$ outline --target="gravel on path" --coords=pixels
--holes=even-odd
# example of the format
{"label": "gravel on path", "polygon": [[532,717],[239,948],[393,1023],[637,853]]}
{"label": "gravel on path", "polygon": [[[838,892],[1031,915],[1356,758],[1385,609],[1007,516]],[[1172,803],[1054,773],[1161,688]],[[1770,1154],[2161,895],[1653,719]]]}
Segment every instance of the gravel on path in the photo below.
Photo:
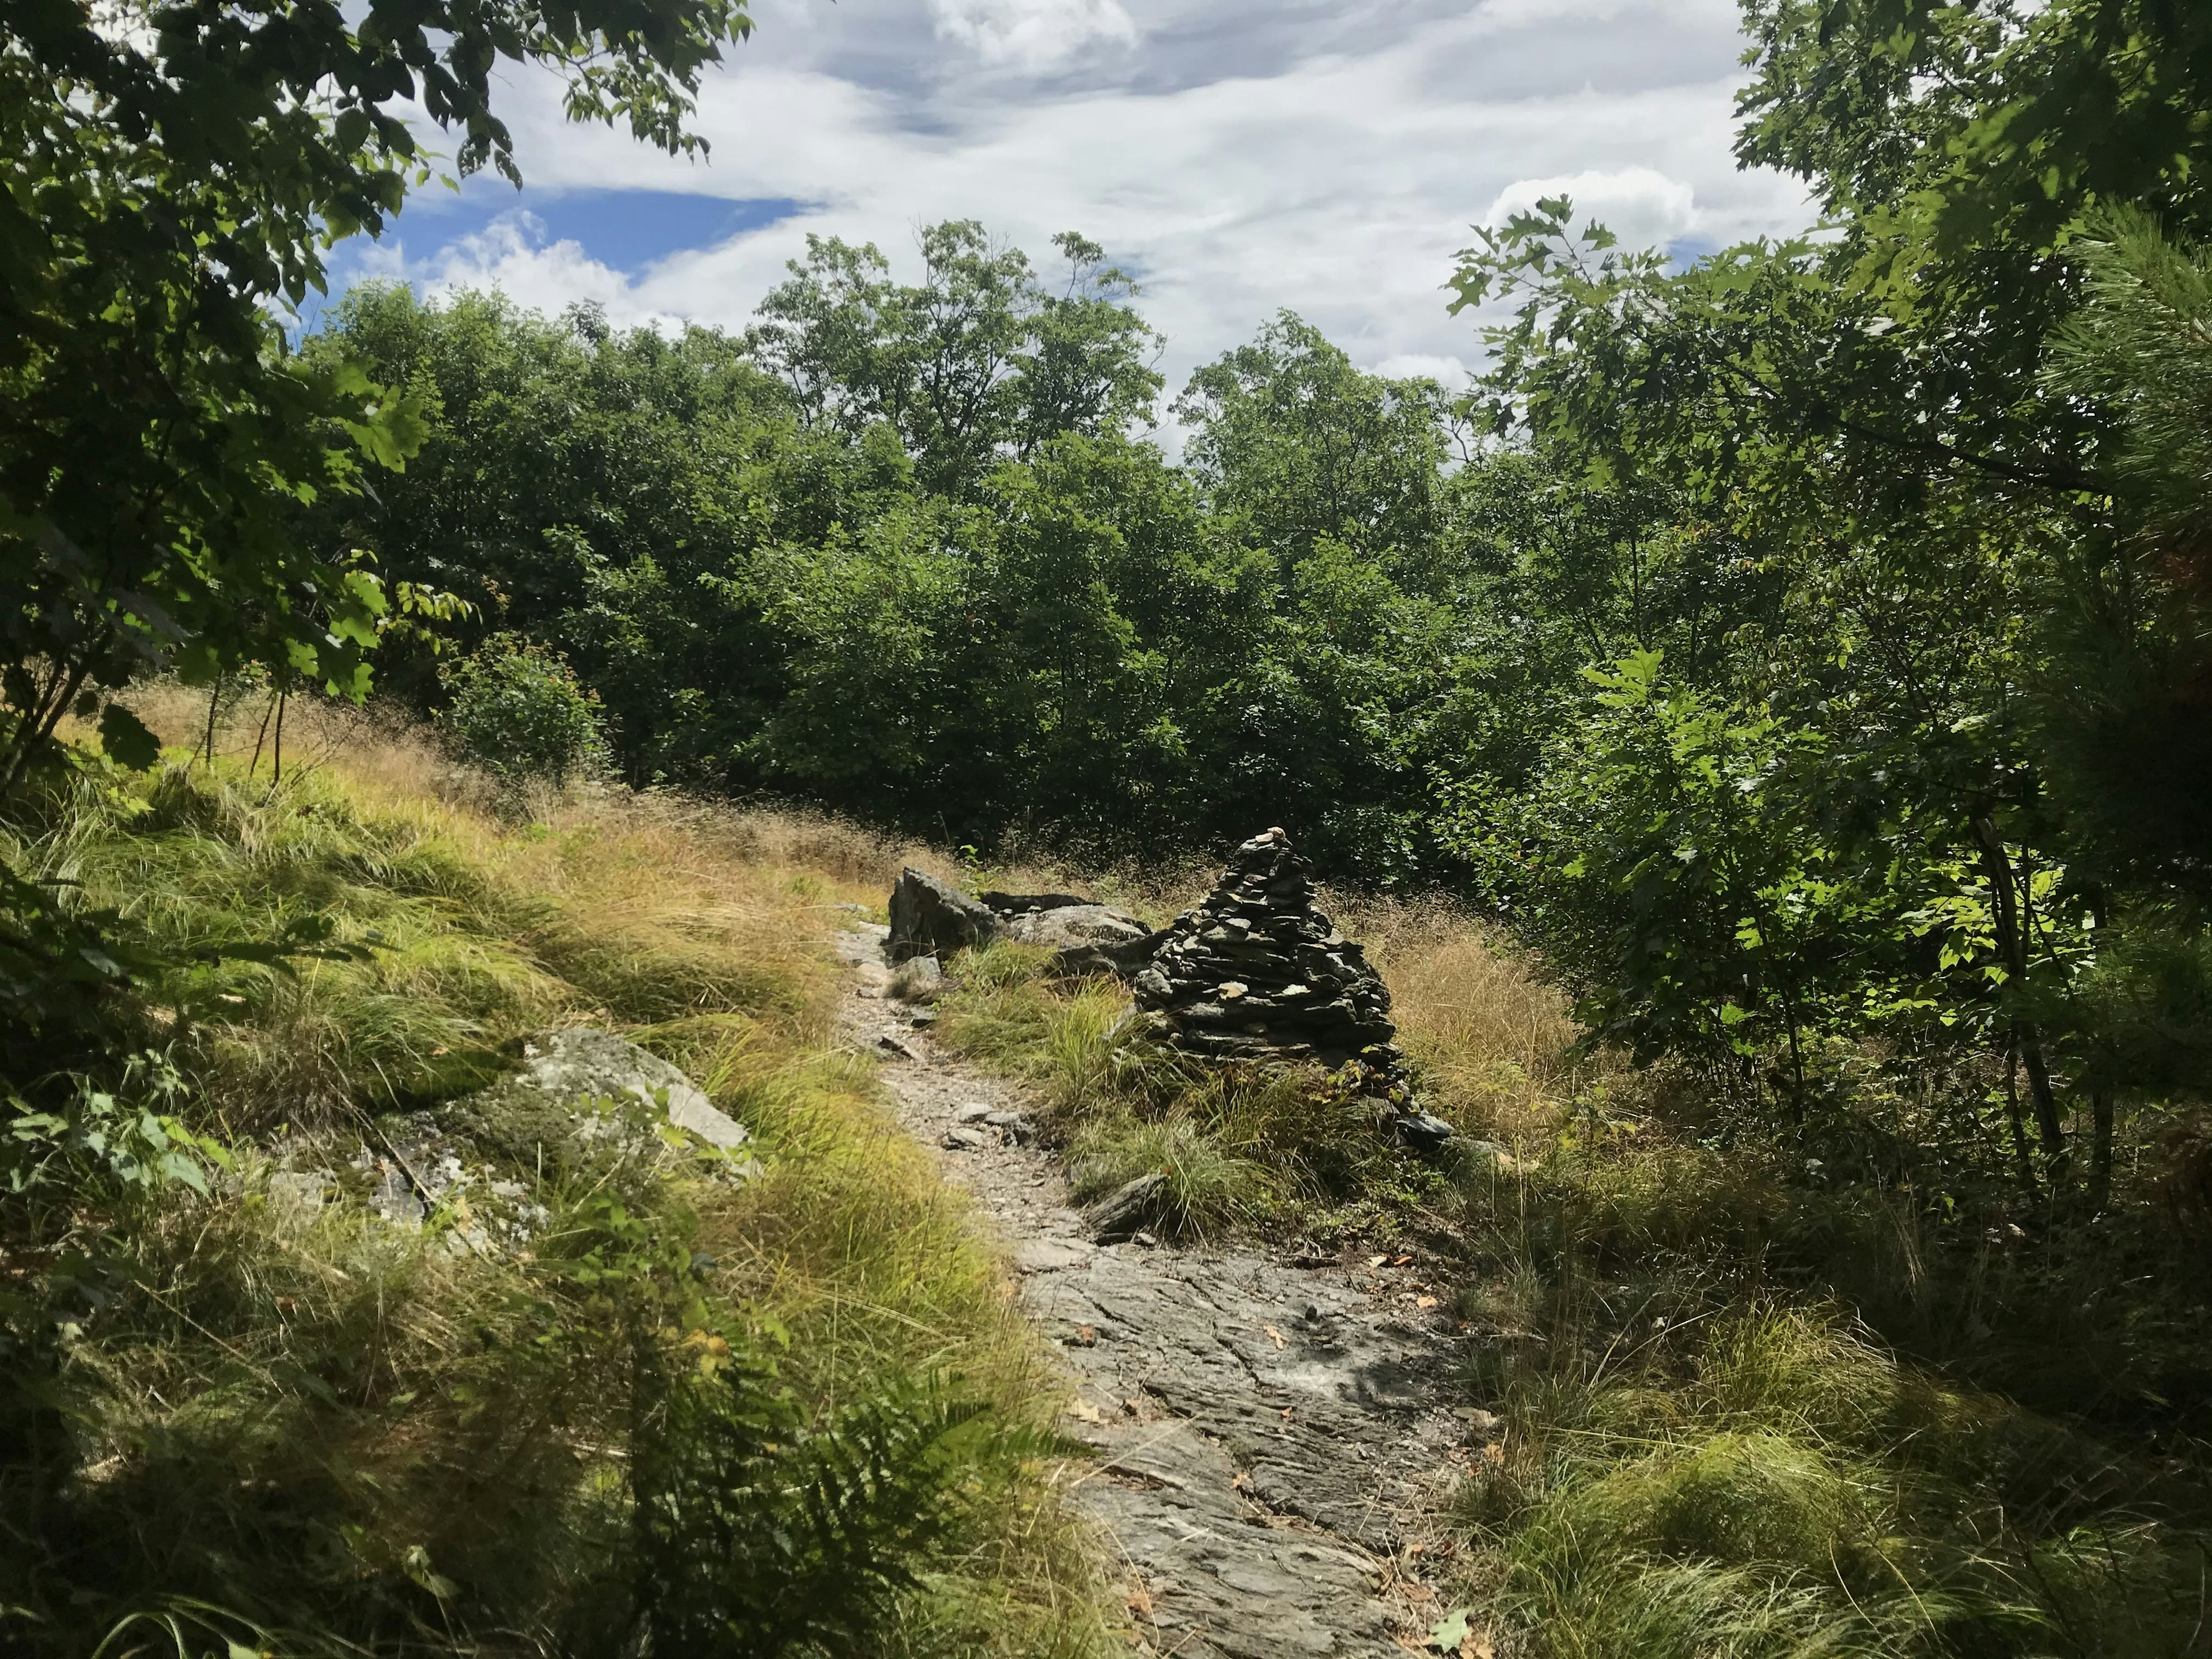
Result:
{"label": "gravel on path", "polygon": [[1445,1609],[1423,1571],[1447,1546],[1430,1524],[1445,1486],[1495,1423],[1450,1403],[1460,1346],[1415,1259],[1270,1255],[1263,1246],[1178,1249],[1147,1241],[1097,1245],[1070,1200],[1060,1162],[988,1121],[1025,1106],[1020,1090],[943,1051],[890,993],[879,927],[840,933],[838,950],[854,967],[840,1014],[845,1040],[885,1060],[883,1079],[908,1132],[940,1152],[945,1170],[1001,1233],[1025,1310],[1065,1360],[1071,1396],[1060,1428],[1097,1454],[1077,1495],[1118,1549],[1133,1648],[1174,1659],[1279,1659],[1279,1656],[1399,1656],[1416,1650]]}

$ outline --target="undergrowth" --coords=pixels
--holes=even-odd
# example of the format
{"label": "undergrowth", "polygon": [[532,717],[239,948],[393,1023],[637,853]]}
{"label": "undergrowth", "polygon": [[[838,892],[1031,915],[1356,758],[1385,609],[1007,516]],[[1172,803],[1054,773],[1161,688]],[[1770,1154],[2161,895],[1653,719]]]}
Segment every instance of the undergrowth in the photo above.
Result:
{"label": "undergrowth", "polygon": [[[592,793],[488,811],[422,748],[294,711],[293,756],[281,786],[236,743],[211,766],[174,751],[149,775],[94,769],[13,832],[9,854],[86,907],[112,909],[161,973],[105,1016],[126,1066],[86,1059],[15,1085],[0,1292],[0,1645],[36,1656],[129,1651],[427,1654],[678,1652],[1086,1655],[1103,1640],[1085,1540],[1061,1503],[1048,1378],[963,1208],[875,1102],[870,1065],[828,1045],[836,970],[825,939],[848,907],[877,896],[897,850],[829,821]],[[733,1182],[717,1166],[472,1115],[468,1093],[511,1066],[526,1035],[574,1022],[613,1026],[678,1063],[754,1135],[763,1174]],[[387,1146],[424,1121],[446,1127],[538,1217],[525,1249],[484,1249],[464,1203],[405,1229],[353,1203],[350,1149]],[[276,959],[206,949],[283,936],[311,947]]]}
{"label": "undergrowth", "polygon": [[1455,1455],[1455,1496],[1423,1560],[1402,1564],[1468,1613],[1458,1651],[1541,1659],[1781,1659],[1781,1656],[2177,1656],[2212,1651],[2212,1458],[2196,1437],[2205,1366],[2200,1231],[2180,1225],[2154,1170],[2104,1216],[2022,1213],[2002,1185],[1946,1164],[1898,1162],[1897,1102],[1838,1092],[1826,1119],[1761,1134],[1726,1109],[1727,1080],[1629,1067],[1580,1048],[1565,1000],[1526,957],[1447,905],[1330,897],[1327,905],[1384,972],[1426,1105],[1462,1131],[1442,1170],[1413,1165],[1318,1075],[1208,1072],[1124,1035],[1117,988],[1042,977],[1042,953],[1002,945],[960,957],[936,1028],[948,1043],[1038,1088],[1081,1200],[1158,1172],[1164,1229],[1199,1236],[1243,1224],[1316,1240],[1412,1242],[1461,1284],[1448,1309],[1467,1345],[1463,1401],[1480,1424]]}

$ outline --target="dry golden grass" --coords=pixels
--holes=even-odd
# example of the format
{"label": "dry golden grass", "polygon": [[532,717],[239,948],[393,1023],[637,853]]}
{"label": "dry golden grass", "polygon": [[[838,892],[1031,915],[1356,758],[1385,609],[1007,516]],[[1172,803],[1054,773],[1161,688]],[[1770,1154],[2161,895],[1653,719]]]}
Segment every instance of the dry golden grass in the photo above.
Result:
{"label": "dry golden grass", "polygon": [[1471,1131],[1512,1142],[1542,1136],[1581,1079],[1568,1052],[1578,1034],[1565,994],[1540,977],[1530,960],[1499,934],[1443,899],[1404,900],[1325,893],[1322,902],[1346,935],[1359,939],[1390,988],[1401,1042],[1423,1072],[1431,1108]]}
{"label": "dry golden grass", "polygon": [[[346,1091],[371,1102],[357,1021],[371,1002],[424,1006],[485,1045],[580,1019],[614,1025],[682,1065],[757,1137],[768,1172],[760,1181],[684,1194],[719,1289],[782,1349],[784,1379],[823,1413],[897,1376],[945,1375],[1004,1423],[1048,1431],[1060,1396],[1035,1336],[1015,1308],[1004,1265],[923,1151],[881,1107],[872,1062],[833,1046],[839,964],[830,938],[860,907],[878,915],[902,863],[957,872],[953,860],[816,812],[757,810],[586,786],[515,804],[450,764],[420,729],[304,699],[287,713],[284,785],[273,787],[269,752],[251,769],[258,708],[218,725],[216,771],[189,774],[228,814],[207,838],[251,842],[208,878],[204,908],[264,890],[263,864],[288,859],[319,881],[335,869],[370,900],[396,882],[416,908],[367,963],[308,962],[270,998],[255,997],[214,1040],[220,1060],[207,1075],[258,1123],[307,1122],[303,1103]],[[884,1643],[886,1654],[1081,1655],[1099,1643],[1094,1568],[1056,1464],[979,1465],[956,1559]],[[178,750],[204,738],[204,696],[157,686],[133,699],[141,717]],[[155,888],[187,858],[106,852],[107,866]],[[118,1417],[156,1426],[170,1414],[118,1375]],[[481,957],[507,976],[492,988],[442,983]],[[258,1304],[222,1340],[243,1346],[275,1318]],[[445,1280],[425,1268],[423,1318],[440,1315]],[[412,1416],[376,1433],[438,1437],[440,1426]],[[443,1054],[441,1027],[428,1019],[407,1050]]]}

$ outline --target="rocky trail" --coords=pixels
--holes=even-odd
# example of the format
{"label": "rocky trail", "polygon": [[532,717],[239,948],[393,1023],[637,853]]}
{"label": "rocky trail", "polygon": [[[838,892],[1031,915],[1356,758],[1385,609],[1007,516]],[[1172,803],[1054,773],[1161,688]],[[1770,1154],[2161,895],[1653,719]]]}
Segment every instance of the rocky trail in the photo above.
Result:
{"label": "rocky trail", "polygon": [[1120,1550],[1134,1647],[1178,1659],[1274,1659],[1284,1655],[1400,1656],[1420,1644],[1443,1610],[1425,1577],[1439,1545],[1428,1522],[1445,1482],[1497,1425],[1481,1413],[1452,1407],[1459,1346],[1419,1261],[1366,1255],[1284,1257],[1255,1247],[1176,1249],[1149,1241],[1094,1243],[1053,1154],[1022,1143],[1020,1091],[944,1052],[891,994],[880,927],[842,933],[838,948],[854,967],[841,1012],[847,1041],[886,1059],[884,1079],[904,1126],[941,1155],[948,1178],[968,1190],[1004,1239],[1027,1312],[1064,1358],[1071,1398],[1060,1427],[1097,1454],[1078,1496]]}

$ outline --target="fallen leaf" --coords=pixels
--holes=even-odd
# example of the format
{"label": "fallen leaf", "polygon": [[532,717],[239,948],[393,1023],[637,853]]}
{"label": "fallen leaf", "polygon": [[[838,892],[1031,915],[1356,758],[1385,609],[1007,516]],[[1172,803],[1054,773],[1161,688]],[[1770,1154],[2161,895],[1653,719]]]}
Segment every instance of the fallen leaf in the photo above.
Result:
{"label": "fallen leaf", "polygon": [[1271,1339],[1278,1350],[1283,1350],[1286,1346],[1286,1339],[1278,1328],[1272,1324],[1264,1324],[1263,1329],[1267,1336]]}
{"label": "fallen leaf", "polygon": [[1078,1395],[1073,1399],[1066,1408],[1066,1414],[1073,1416],[1084,1421],[1096,1425],[1103,1423],[1103,1416],[1100,1409]]}
{"label": "fallen leaf", "polygon": [[1406,1547],[1404,1553],[1407,1559],[1410,1559],[1420,1554],[1427,1547],[1424,1543],[1417,1541],[1410,1544]]}
{"label": "fallen leaf", "polygon": [[1233,1475],[1231,1482],[1232,1489],[1243,1490],[1248,1483],[1249,1476],[1245,1472],[1239,1471]]}
{"label": "fallen leaf", "polygon": [[1431,1309],[1437,1305],[1437,1298],[1432,1295],[1422,1295],[1416,1298],[1415,1306],[1423,1309]]}
{"label": "fallen leaf", "polygon": [[1394,1259],[1391,1265],[1397,1266],[1403,1266],[1410,1264],[1413,1259],[1410,1255],[1401,1255]]}
{"label": "fallen leaf", "polygon": [[1437,1623],[1429,1633],[1428,1646],[1449,1653],[1459,1650],[1470,1633],[1470,1610],[1464,1608],[1455,1610]]}
{"label": "fallen leaf", "polygon": [[1495,1647],[1488,1633],[1472,1632],[1462,1640],[1459,1649],[1459,1659],[1495,1659]]}
{"label": "fallen leaf", "polygon": [[1139,1401],[1134,1398],[1127,1398],[1123,1402],[1124,1411],[1132,1415],[1138,1415],[1140,1410]]}
{"label": "fallen leaf", "polygon": [[1280,1415],[1282,1419],[1285,1421],[1291,1420],[1293,1407],[1286,1407],[1281,1410]]}
{"label": "fallen leaf", "polygon": [[1097,1339],[1095,1328],[1087,1325],[1079,1327],[1074,1340],[1078,1346],[1090,1346],[1095,1345]]}
{"label": "fallen leaf", "polygon": [[1401,1589],[1407,1598],[1417,1602],[1431,1602],[1437,1599],[1433,1589],[1418,1583],[1407,1581],[1401,1583]]}
{"label": "fallen leaf", "polygon": [[1127,1604],[1132,1611],[1142,1615],[1150,1616],[1153,1611],[1153,1603],[1145,1586],[1139,1581],[1128,1593],[1125,1599]]}
{"label": "fallen leaf", "polygon": [[1386,1264],[1389,1261],[1389,1257],[1384,1255],[1376,1255],[1369,1259],[1367,1265],[1370,1269],[1376,1268]]}

